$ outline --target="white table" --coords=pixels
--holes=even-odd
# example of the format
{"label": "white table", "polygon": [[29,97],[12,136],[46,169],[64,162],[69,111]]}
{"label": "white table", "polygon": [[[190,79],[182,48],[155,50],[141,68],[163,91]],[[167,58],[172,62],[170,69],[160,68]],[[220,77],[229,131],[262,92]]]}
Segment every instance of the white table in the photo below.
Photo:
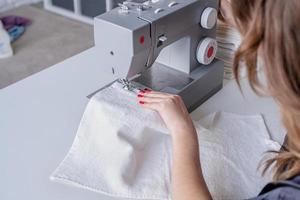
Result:
{"label": "white table", "polygon": [[[114,79],[102,70],[101,61],[93,47],[91,49],[6,88],[0,91],[0,200],[18,200],[22,199],[31,200],[86,200],[113,199],[88,191],[51,182],[48,177],[64,157],[72,144],[80,120],[88,100],[86,96],[110,82]],[[246,88],[245,93],[246,98],[244,100],[233,82],[229,82],[222,90],[193,113],[192,116],[195,120],[205,114],[221,110],[243,114],[250,114],[263,113],[266,117],[268,126],[275,139],[279,141],[283,140],[282,130],[279,125],[278,113],[271,99],[260,99]]]}

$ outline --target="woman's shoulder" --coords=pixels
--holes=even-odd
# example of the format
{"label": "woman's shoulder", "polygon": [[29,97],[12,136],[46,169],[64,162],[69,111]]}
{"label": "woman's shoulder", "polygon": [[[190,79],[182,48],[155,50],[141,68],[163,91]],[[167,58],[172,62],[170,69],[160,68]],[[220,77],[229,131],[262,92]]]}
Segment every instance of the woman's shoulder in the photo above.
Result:
{"label": "woman's shoulder", "polygon": [[266,186],[259,195],[258,197],[251,199],[254,200],[300,200],[300,175],[288,180],[275,182],[276,183],[271,183]]}

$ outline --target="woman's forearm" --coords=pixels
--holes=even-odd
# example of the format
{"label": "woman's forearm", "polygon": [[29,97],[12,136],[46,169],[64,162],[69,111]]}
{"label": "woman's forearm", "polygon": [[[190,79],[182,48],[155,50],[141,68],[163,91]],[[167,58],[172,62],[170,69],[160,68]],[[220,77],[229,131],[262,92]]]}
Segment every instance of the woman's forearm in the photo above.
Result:
{"label": "woman's forearm", "polygon": [[172,195],[174,200],[202,200],[211,199],[211,197],[203,177],[199,157],[199,148],[196,130],[191,119],[184,103],[180,96],[148,90],[146,91],[141,91],[138,96],[141,106],[157,111],[163,120],[171,134],[173,147],[172,177]]}
{"label": "woman's forearm", "polygon": [[201,168],[199,156],[199,148],[197,136],[195,129],[193,132],[177,133],[172,134],[173,136],[172,140],[173,148],[172,176],[172,182],[173,200],[185,200],[187,199],[192,200],[200,200],[212,199],[204,180]]}

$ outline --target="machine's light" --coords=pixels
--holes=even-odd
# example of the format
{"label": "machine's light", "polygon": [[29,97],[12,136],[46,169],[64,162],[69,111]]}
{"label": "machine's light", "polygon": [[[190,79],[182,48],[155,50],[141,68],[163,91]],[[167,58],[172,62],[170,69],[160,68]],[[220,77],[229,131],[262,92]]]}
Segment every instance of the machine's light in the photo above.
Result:
{"label": "machine's light", "polygon": [[145,38],[142,34],[142,36],[140,36],[139,40],[140,44],[144,44],[145,40]]}
{"label": "machine's light", "polygon": [[214,52],[214,47],[210,47],[208,50],[207,55],[208,58],[211,58],[213,56]]}

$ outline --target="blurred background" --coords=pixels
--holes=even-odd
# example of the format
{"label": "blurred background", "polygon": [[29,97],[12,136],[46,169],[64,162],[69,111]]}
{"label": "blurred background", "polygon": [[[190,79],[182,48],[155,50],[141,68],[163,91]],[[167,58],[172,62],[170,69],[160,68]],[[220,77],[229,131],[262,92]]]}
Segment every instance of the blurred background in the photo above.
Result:
{"label": "blurred background", "polygon": [[111,9],[117,5],[122,0],[43,0],[0,0],[0,19],[3,25],[3,28],[9,36],[11,49],[13,53],[12,55],[8,54],[0,59],[0,89],[5,87],[64,60],[93,46],[93,17],[99,15],[107,10]]}

